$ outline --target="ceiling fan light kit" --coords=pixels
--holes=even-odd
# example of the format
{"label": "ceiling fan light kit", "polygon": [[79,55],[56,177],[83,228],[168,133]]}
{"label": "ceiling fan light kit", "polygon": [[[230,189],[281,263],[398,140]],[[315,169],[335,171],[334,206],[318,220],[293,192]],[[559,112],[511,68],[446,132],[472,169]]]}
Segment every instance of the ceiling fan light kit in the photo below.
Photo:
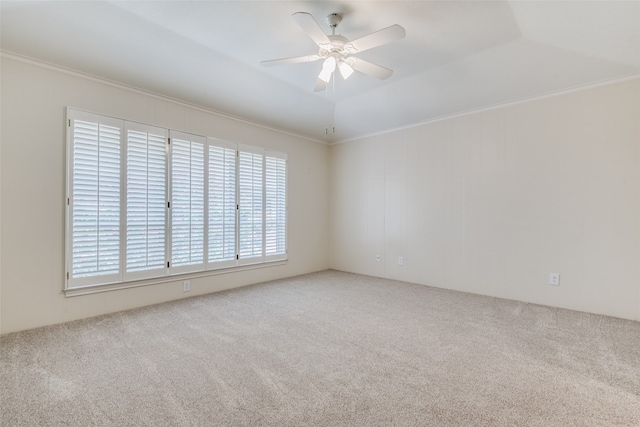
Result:
{"label": "ceiling fan light kit", "polygon": [[310,13],[302,12],[295,12],[292,17],[316,44],[319,50],[316,55],[270,60],[260,62],[264,66],[280,65],[324,60],[314,91],[325,91],[337,67],[344,80],[348,79],[354,71],[373,76],[379,79],[385,79],[391,76],[393,71],[389,69],[361,59],[351,55],[389,43],[402,38],[406,35],[404,28],[396,24],[352,41],[341,35],[336,35],[335,30],[343,17],[337,13],[332,13],[327,16],[327,22],[332,30],[332,35],[327,35]]}

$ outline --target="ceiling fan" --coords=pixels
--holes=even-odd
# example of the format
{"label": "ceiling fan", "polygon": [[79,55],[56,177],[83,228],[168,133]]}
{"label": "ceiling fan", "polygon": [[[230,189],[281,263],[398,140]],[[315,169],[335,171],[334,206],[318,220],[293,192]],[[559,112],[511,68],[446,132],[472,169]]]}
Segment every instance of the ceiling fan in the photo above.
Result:
{"label": "ceiling fan", "polygon": [[333,13],[327,16],[327,21],[332,31],[331,35],[326,34],[311,14],[304,12],[297,12],[292,14],[292,18],[309,36],[318,46],[318,54],[297,57],[262,61],[260,65],[269,66],[308,62],[324,60],[314,91],[318,92],[326,90],[329,81],[337,68],[344,79],[348,78],[354,70],[381,79],[385,79],[391,76],[393,71],[389,69],[354,56],[357,53],[389,43],[402,38],[406,35],[405,29],[397,24],[390,26],[355,40],[351,41],[341,35],[336,35],[334,31],[343,18],[339,13]]}

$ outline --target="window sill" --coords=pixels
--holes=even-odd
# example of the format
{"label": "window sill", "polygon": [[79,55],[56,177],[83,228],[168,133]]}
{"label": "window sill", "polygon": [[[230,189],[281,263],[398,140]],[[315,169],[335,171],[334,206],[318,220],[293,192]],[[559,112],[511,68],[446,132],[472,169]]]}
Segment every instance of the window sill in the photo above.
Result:
{"label": "window sill", "polygon": [[139,287],[180,281],[203,277],[240,272],[250,270],[279,266],[287,264],[288,259],[280,260],[248,265],[231,267],[222,269],[183,274],[178,274],[155,279],[149,279],[112,284],[82,286],[64,289],[65,297],[72,297],[111,291]]}

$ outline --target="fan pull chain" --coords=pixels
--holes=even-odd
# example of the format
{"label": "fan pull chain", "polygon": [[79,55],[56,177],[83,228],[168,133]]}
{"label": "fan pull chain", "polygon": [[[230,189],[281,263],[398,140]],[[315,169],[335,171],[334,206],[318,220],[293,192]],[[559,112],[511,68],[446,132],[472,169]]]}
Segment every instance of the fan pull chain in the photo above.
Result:
{"label": "fan pull chain", "polygon": [[[335,94],[336,90],[335,91],[336,79],[336,74],[337,70],[334,70],[332,81],[332,93],[334,101],[332,112],[332,131],[334,135],[335,133],[335,114],[336,98]],[[333,27],[333,32],[335,35],[335,27]]]}
{"label": "fan pull chain", "polygon": [[[335,83],[336,77],[334,72],[331,77],[331,81],[325,88],[325,94],[327,98],[331,101],[335,96]],[[328,136],[330,127],[334,135],[336,133],[335,128],[335,103],[332,103],[333,105],[331,112],[331,116],[329,120],[331,122],[325,128],[325,134]],[[330,86],[332,91],[329,90]]]}

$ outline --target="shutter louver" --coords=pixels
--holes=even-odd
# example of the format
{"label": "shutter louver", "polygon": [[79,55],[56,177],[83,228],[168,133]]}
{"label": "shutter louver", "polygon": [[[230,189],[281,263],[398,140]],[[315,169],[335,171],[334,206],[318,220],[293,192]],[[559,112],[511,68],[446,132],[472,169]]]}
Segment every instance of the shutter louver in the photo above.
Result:
{"label": "shutter louver", "polygon": [[286,186],[286,158],[274,157],[267,155],[265,162],[265,199],[266,203],[265,222],[265,255],[271,259],[281,259],[285,258],[286,252],[286,196],[285,192]]}
{"label": "shutter louver", "polygon": [[227,147],[209,144],[208,169],[208,258],[209,268],[216,268],[235,265],[236,255],[236,149]]}
{"label": "shutter louver", "polygon": [[204,268],[204,159],[204,146],[203,138],[181,134],[175,137],[172,131],[171,146],[172,153],[171,162],[171,231],[172,235],[171,246],[171,271],[175,273],[200,270]]}
{"label": "shutter louver", "polygon": [[[239,181],[238,185],[239,191],[239,257],[240,261],[264,256],[263,255],[263,158],[262,154],[244,151],[239,151],[238,177]],[[253,259],[252,262],[257,262],[262,261]]]}
{"label": "shutter louver", "polygon": [[127,152],[126,185],[127,190],[126,219],[126,276],[130,279],[140,279],[164,274],[166,254],[165,240],[166,234],[166,155],[165,150],[166,138],[164,130],[158,128],[151,134],[144,125],[127,124]]}
{"label": "shutter louver", "polygon": [[[95,121],[89,121],[73,119],[72,140],[72,152],[71,215],[71,240],[70,285],[78,285],[109,282],[118,280],[120,272],[120,190],[121,179],[120,170],[121,155],[120,148],[121,128],[101,123],[97,117]],[[93,278],[88,280],[77,280],[83,278]]]}

